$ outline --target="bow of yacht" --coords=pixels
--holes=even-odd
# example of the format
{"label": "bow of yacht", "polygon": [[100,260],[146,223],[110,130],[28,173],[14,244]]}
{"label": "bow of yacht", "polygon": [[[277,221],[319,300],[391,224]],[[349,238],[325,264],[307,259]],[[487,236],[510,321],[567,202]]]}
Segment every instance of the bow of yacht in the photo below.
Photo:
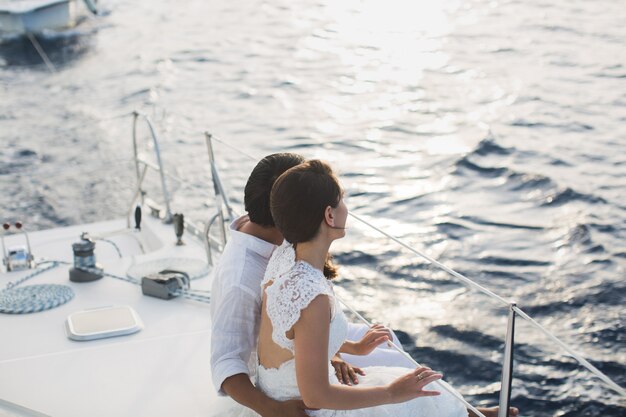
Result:
{"label": "bow of yacht", "polygon": [[[206,250],[201,241],[188,234],[183,235],[184,245],[177,245],[173,226],[147,215],[138,231],[128,227],[125,219],[58,228],[31,233],[28,237],[39,268],[0,273],[0,284],[3,289],[11,282],[16,283],[15,289],[50,284],[69,287],[74,296],[64,304],[46,310],[24,314],[0,314],[0,416],[48,415],[53,416],[114,416],[133,415],[172,416],[211,415],[218,401],[211,385],[211,371],[209,361],[211,333],[208,305],[200,298],[177,297],[167,300],[143,295],[141,286],[133,282],[133,276],[144,275],[166,269],[186,270],[191,277],[191,289],[196,293],[210,289],[210,269],[207,264]],[[71,340],[66,329],[67,317],[74,313],[108,306],[131,306],[144,326],[140,331],[126,336],[84,341]],[[71,282],[68,277],[74,264],[72,246],[85,231],[96,241],[95,256],[105,276],[92,282]],[[24,244],[24,236],[19,233],[4,238],[8,248]],[[22,283],[18,282],[35,272],[43,271]]]}

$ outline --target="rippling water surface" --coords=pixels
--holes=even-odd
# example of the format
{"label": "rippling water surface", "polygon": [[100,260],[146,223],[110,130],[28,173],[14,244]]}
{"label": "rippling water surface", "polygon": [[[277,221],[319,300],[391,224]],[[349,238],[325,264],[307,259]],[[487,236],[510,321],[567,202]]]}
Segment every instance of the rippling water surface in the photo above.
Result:
{"label": "rippling water surface", "polygon": [[[132,195],[133,178],[130,111],[137,109],[152,115],[162,135],[166,166],[182,180],[169,183],[176,191],[173,208],[199,220],[209,217],[206,200],[211,193],[202,131],[207,129],[230,146],[215,144],[220,166],[232,198],[240,204],[243,184],[255,162],[239,151],[257,158],[283,149],[329,160],[340,171],[350,209],[520,306],[617,382],[626,387],[625,313],[626,219],[626,9],[620,1],[446,1],[428,2],[349,0],[130,2],[102,1],[105,12],[97,19],[85,19],[72,31],[39,37],[59,72],[50,74],[27,41],[6,38],[0,45],[0,198],[2,218],[22,219],[31,230],[121,217]],[[440,370],[472,403],[496,403],[507,309],[461,284],[352,219],[348,237],[334,247],[343,272],[340,292],[370,319],[392,324],[414,357]],[[528,416],[624,416],[626,404],[522,320],[518,323],[513,402]]]}

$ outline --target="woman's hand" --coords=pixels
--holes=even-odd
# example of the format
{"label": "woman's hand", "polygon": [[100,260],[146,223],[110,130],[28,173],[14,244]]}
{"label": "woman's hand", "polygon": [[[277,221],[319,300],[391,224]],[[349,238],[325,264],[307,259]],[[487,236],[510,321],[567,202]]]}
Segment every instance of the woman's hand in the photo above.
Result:
{"label": "woman's hand", "polygon": [[388,341],[393,340],[391,330],[384,326],[379,324],[377,324],[370,327],[370,328],[361,339],[360,341],[354,343],[352,347],[355,355],[367,355],[373,351],[377,347],[381,344]]}
{"label": "woman's hand", "polygon": [[391,399],[390,403],[398,403],[408,401],[417,397],[436,396],[440,394],[440,391],[423,390],[424,386],[432,382],[442,378],[442,374],[436,372],[427,367],[418,367],[413,371],[405,375],[398,378],[386,387]]}
{"label": "woman's hand", "polygon": [[365,372],[361,368],[355,367],[346,362],[337,354],[331,359],[331,363],[335,370],[336,375],[340,383],[347,385],[358,385],[358,379],[356,374],[365,375]]}

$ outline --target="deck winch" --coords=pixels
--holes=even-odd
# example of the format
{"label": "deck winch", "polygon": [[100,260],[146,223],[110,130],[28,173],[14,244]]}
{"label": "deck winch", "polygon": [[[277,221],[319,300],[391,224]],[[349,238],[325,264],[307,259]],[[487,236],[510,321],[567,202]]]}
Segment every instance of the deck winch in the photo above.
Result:
{"label": "deck winch", "polygon": [[180,295],[182,291],[190,290],[190,279],[188,274],[182,271],[170,270],[162,270],[162,271],[144,276],[141,281],[142,293],[145,295],[167,300],[171,299]]}
{"label": "deck winch", "polygon": [[70,281],[77,282],[89,282],[97,280],[103,277],[103,270],[101,266],[97,264],[94,252],[95,248],[95,242],[85,231],[81,235],[80,241],[72,244],[72,248],[74,256],[74,265],[69,272]]}

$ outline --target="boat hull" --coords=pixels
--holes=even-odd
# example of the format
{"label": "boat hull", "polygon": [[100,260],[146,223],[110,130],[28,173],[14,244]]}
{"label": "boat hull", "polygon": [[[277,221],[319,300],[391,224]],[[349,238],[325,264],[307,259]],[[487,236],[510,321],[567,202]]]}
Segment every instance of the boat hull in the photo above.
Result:
{"label": "boat hull", "polygon": [[76,0],[63,0],[61,1],[51,1],[47,2],[33,3],[33,7],[28,8],[8,7],[0,7],[0,32],[4,33],[17,34],[35,33],[50,29],[61,29],[74,25],[76,20]]}

